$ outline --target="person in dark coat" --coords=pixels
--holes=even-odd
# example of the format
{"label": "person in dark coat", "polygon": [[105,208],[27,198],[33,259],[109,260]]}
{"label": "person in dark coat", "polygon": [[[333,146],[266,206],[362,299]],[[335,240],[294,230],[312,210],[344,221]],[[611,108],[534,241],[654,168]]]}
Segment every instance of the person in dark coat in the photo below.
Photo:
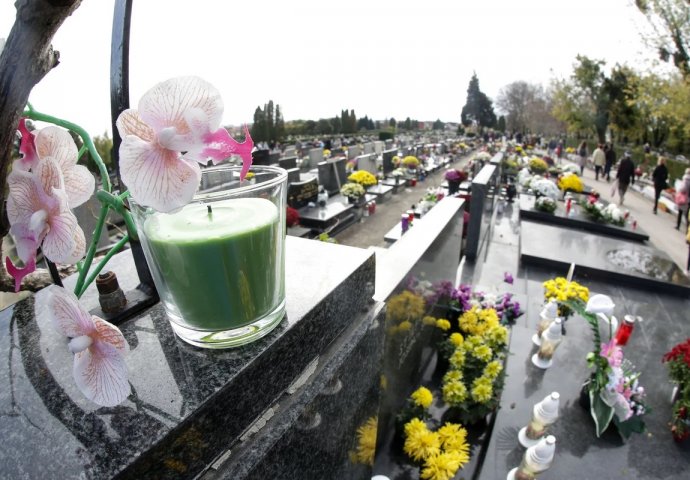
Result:
{"label": "person in dark coat", "polygon": [[615,163],[616,159],[616,154],[614,149],[611,143],[607,143],[605,147],[605,159],[604,174],[608,183],[610,180],[610,173],[612,168]]}
{"label": "person in dark coat", "polygon": [[658,202],[662,191],[668,188],[667,182],[668,176],[668,170],[666,166],[666,159],[663,157],[659,157],[657,165],[652,174],[653,183],[654,183],[655,194],[653,212],[654,214],[658,214],[657,213]]}
{"label": "person in dark coat", "polygon": [[622,206],[624,202],[624,197],[633,178],[635,167],[629,152],[626,151],[619,164],[617,172],[618,190],[620,197],[620,205]]}

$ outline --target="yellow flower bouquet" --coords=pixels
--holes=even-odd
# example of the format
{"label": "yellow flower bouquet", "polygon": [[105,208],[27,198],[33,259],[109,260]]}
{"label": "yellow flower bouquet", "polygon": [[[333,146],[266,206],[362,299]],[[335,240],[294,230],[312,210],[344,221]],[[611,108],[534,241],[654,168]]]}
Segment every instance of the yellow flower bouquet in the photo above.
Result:
{"label": "yellow flower bouquet", "polygon": [[584,185],[580,178],[575,173],[567,172],[558,178],[558,182],[557,184],[559,189],[565,192],[569,191],[578,193],[584,191]]}
{"label": "yellow flower bouquet", "polygon": [[364,170],[359,170],[355,172],[348,176],[348,181],[362,185],[364,187],[372,186],[377,184],[377,180],[375,176],[369,172]]}
{"label": "yellow flower bouquet", "polygon": [[544,301],[547,302],[554,299],[558,304],[558,311],[560,316],[567,320],[573,313],[572,309],[564,303],[573,300],[579,300],[585,303],[589,300],[589,289],[573,281],[569,281],[563,277],[556,277],[556,278],[548,280],[543,283],[544,291]]}

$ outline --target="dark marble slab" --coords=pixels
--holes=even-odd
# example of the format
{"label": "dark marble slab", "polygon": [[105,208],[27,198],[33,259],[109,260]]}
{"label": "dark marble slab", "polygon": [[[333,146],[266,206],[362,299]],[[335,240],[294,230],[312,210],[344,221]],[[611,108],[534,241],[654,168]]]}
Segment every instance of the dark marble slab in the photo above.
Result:
{"label": "dark marble slab", "polygon": [[464,200],[446,196],[424,218],[424,228],[414,227],[391,247],[377,255],[377,270],[375,300],[385,301],[417,265],[423,265],[423,271],[440,279],[454,278],[461,254]]}
{"label": "dark marble slab", "polygon": [[484,245],[489,237],[494,218],[496,203],[498,192],[499,170],[496,165],[486,164],[473,179],[471,189],[472,199],[470,203],[470,217],[469,224],[467,228],[467,238],[465,254],[469,260],[473,260],[477,258],[481,249]]}
{"label": "dark marble slab", "polygon": [[[272,333],[250,345],[230,350],[201,350],[176,339],[161,305],[157,305],[120,326],[130,346],[127,362],[133,394],[118,407],[104,408],[88,402],[76,388],[71,372],[73,359],[67,348],[67,339],[58,335],[40,310],[45,297],[42,292],[0,313],[0,353],[6,360],[0,368],[0,399],[5,415],[0,416],[3,446],[0,450],[1,471],[4,478],[193,478],[240,437],[250,424],[275,401],[316,356],[326,349],[349,325],[374,294],[374,256],[366,250],[288,237],[286,255],[287,316]],[[129,251],[116,256],[110,265],[127,284],[133,270]],[[83,302],[90,307],[95,297],[90,290]]]}
{"label": "dark marble slab", "polygon": [[[399,295],[403,294],[409,285],[418,281],[436,282],[455,278],[461,252],[463,223],[462,218],[464,201],[454,198],[444,198],[414,227],[398,241],[385,250],[377,250],[377,278],[375,299],[390,302]],[[426,325],[422,321],[423,315],[404,318],[406,310],[398,308],[394,311],[389,305],[386,321],[386,341],[384,351],[384,385],[379,413],[379,432],[377,454],[374,471],[395,478],[416,478],[407,476],[404,466],[406,462],[401,454],[401,446],[394,441],[393,419],[408,396],[424,382],[424,376],[433,358],[433,335],[437,329]]]}
{"label": "dark marble slab", "polygon": [[366,190],[369,194],[376,195],[378,202],[382,203],[391,197],[392,193],[393,193],[394,187],[388,185],[382,184],[378,184],[370,187]]}
{"label": "dark marble slab", "polygon": [[645,242],[649,240],[649,235],[638,227],[633,229],[631,225],[619,226],[608,223],[595,222],[589,219],[587,215],[582,212],[581,207],[574,204],[570,214],[566,215],[565,205],[561,202],[557,202],[557,206],[556,211],[552,214],[534,209],[536,197],[532,195],[520,195],[519,197],[520,217],[527,220],[531,220],[554,225],[558,225],[587,231],[619,238],[623,238],[640,242]]}
{"label": "dark marble slab", "polygon": [[587,234],[581,231],[526,221],[521,221],[520,257],[522,262],[556,268],[566,271],[571,263],[575,263],[577,269],[591,276],[655,290],[682,295],[690,294],[690,280],[668,255],[652,247],[635,242],[597,235]]}
{"label": "dark marble slab", "polygon": [[320,230],[324,230],[338,222],[344,222],[354,216],[353,211],[354,205],[347,203],[347,198],[337,195],[328,199],[326,206],[322,207],[316,206],[312,207],[308,206],[303,207],[298,210],[300,217],[300,222],[303,226],[308,227],[316,228]]}
{"label": "dark marble slab", "polygon": [[622,479],[685,479],[690,471],[690,443],[678,444],[673,441],[667,424],[671,416],[671,390],[666,367],[661,361],[663,354],[690,334],[686,320],[686,313],[690,307],[690,300],[640,289],[626,288],[614,282],[606,283],[576,275],[575,280],[589,287],[591,292],[609,294],[616,305],[614,314],[620,319],[626,313],[642,316],[644,321],[636,325],[624,354],[642,373],[640,380],[647,393],[647,403],[653,410],[644,417],[648,432],[633,435],[624,444],[616,432],[607,430],[601,438],[596,438],[594,424],[588,410],[581,407],[578,401],[581,385],[590,373],[585,360],[586,353],[594,348],[590,328],[583,319],[576,316],[567,322],[567,333],[554,356],[554,366],[544,371],[531,365],[531,355],[537,351],[530,340],[536,326],[543,296],[542,282],[564,272],[528,267],[523,273],[529,295],[530,309],[513,329],[506,381],[492,436],[479,480],[505,479],[508,471],[520,463],[524,450],[518,443],[516,432],[529,421],[531,408],[554,390],[560,393],[560,418],[550,431],[557,439],[554,463],[540,478],[617,480]]}
{"label": "dark marble slab", "polygon": [[252,479],[292,480],[299,478],[327,478],[367,480],[371,478],[371,466],[351,459],[351,453],[357,451],[358,439],[357,430],[378,414],[379,388],[382,364],[384,331],[384,312],[382,303],[376,303],[354,318],[351,325],[329,349],[317,358],[317,366],[308,383],[284,395],[269,411],[273,416],[263,425],[258,425],[255,432],[233,449],[204,476],[202,480],[229,479],[237,480]]}

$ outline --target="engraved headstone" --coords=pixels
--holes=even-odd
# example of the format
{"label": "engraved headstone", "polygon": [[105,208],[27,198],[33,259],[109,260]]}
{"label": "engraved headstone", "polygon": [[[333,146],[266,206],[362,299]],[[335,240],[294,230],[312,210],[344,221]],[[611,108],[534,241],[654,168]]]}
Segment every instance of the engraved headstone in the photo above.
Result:
{"label": "engraved headstone", "polygon": [[348,159],[353,159],[360,155],[362,152],[361,146],[357,145],[350,145],[348,149]]}
{"label": "engraved headstone", "polygon": [[376,155],[380,155],[382,154],[384,149],[384,145],[385,145],[383,141],[375,141],[374,144],[374,153],[378,154]]}
{"label": "engraved headstone", "polygon": [[298,182],[290,183],[288,187],[287,196],[287,202],[290,207],[297,209],[307,205],[308,203],[312,202],[316,203],[318,192],[318,182],[315,176],[307,180]]}
{"label": "engraved headstone", "polygon": [[319,163],[318,166],[319,184],[323,186],[326,191],[331,195],[337,193],[342,185],[347,182],[347,177],[345,165],[346,161],[344,158],[329,159],[328,161]]}
{"label": "engraved headstone", "polygon": [[393,158],[397,152],[391,149],[392,150],[385,150],[382,155],[383,161],[383,171],[384,175],[391,173],[395,168],[393,162]]}
{"label": "engraved headstone", "polygon": [[376,154],[372,153],[371,154],[359,156],[357,159],[357,166],[358,170],[362,170],[367,171],[373,174],[373,175],[377,175],[378,171],[376,159],[377,158]]}
{"label": "engraved headstone", "polygon": [[296,156],[292,156],[290,157],[280,158],[278,161],[279,166],[287,170],[297,167],[296,162],[297,158]]}
{"label": "engraved headstone", "polygon": [[363,152],[365,155],[370,154],[374,152],[374,144],[371,142],[367,143],[366,142],[363,146]]}

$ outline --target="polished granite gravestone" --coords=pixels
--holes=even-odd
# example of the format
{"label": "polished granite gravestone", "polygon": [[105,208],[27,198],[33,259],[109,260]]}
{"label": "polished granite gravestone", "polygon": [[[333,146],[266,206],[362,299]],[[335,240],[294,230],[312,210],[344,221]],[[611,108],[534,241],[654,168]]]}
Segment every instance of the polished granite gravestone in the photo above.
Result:
{"label": "polished granite gravestone", "polygon": [[[327,358],[330,346],[340,339],[354,348],[354,337],[342,334],[355,324],[375,318],[378,306],[370,301],[374,292],[375,262],[370,251],[290,237],[286,241],[286,272],[287,314],[277,328],[265,337],[249,345],[230,350],[203,350],[180,341],[174,334],[160,303],[122,324],[121,329],[131,348],[126,358],[133,392],[122,404],[111,408],[100,407],[86,400],[77,389],[72,378],[72,356],[67,347],[68,339],[57,334],[44,314],[44,291],[0,312],[0,352],[6,360],[0,368],[0,381],[7,387],[0,390],[0,401],[6,414],[0,417],[3,445],[0,454],[1,475],[7,478],[193,478],[207,468],[218,456],[238,445],[243,434],[306,372],[316,357]],[[124,289],[129,287],[135,275],[129,250],[114,257],[107,267],[117,272]],[[340,398],[332,407],[341,409],[342,415],[356,415],[347,399]],[[93,308],[97,302],[93,287],[81,298],[86,308]],[[296,450],[292,454],[306,456],[312,452]],[[326,364],[337,361],[335,353]],[[73,277],[66,279],[66,285],[73,283]],[[364,472],[359,478],[369,478]]]}
{"label": "polished granite gravestone", "polygon": [[325,206],[321,207],[317,205],[313,206],[305,206],[297,210],[300,216],[300,224],[306,227],[314,228],[321,231],[332,228],[331,232],[334,234],[344,229],[355,221],[354,205],[347,202],[346,197],[339,195],[329,198]]}
{"label": "polished granite gravestone", "polygon": [[527,220],[531,220],[544,223],[589,231],[594,233],[632,240],[640,242],[645,242],[649,240],[649,235],[638,227],[633,229],[631,223],[624,226],[619,226],[608,223],[592,221],[582,210],[580,206],[576,204],[574,199],[570,214],[566,215],[565,205],[561,202],[557,202],[557,207],[554,213],[549,213],[538,210],[534,208],[536,197],[532,195],[519,194],[520,218]]}
{"label": "polished granite gravestone", "polygon": [[473,260],[477,258],[478,253],[490,235],[491,227],[493,220],[498,193],[499,171],[496,165],[486,164],[473,178],[471,188],[471,192],[472,198],[470,206],[470,218],[468,227],[466,249],[466,255],[469,260]]}
{"label": "polished granite gravestone", "polygon": [[668,255],[652,247],[630,241],[585,233],[581,231],[526,221],[521,221],[520,258],[523,263],[532,264],[556,268],[566,271],[571,263],[575,263],[578,270],[586,273],[591,276],[645,288],[683,295],[690,293],[690,280]]}
{"label": "polished granite gravestone", "polygon": [[235,480],[291,480],[299,478],[328,479],[368,479],[372,474],[367,458],[373,459],[373,445],[369,449],[369,455],[358,456],[353,454],[366,448],[360,431],[368,422],[373,424],[378,413],[384,332],[384,305],[380,303],[354,318],[353,322],[334,344],[318,358],[308,385],[294,392],[289,388],[288,393],[263,416],[260,425],[250,428],[238,447],[230,450],[203,476],[202,480],[230,479]]}
{"label": "polished granite gravestone", "polygon": [[[400,302],[410,298],[409,285],[418,281],[436,282],[455,278],[462,247],[463,212],[464,201],[454,198],[444,198],[424,218],[424,228],[414,228],[388,249],[376,249],[377,272],[375,300],[387,301],[386,330],[382,397],[380,406],[377,451],[374,472],[385,475],[392,479],[405,477],[407,465],[400,452],[401,446],[394,442],[394,418],[409,395],[421,385],[426,371],[433,357],[432,339],[436,329],[424,324],[420,312],[412,313],[412,308],[402,307]],[[416,296],[414,302],[424,304],[423,298]]]}
{"label": "polished granite gravestone", "polygon": [[[550,431],[557,439],[553,466],[539,477],[545,479],[589,479],[606,480],[633,479],[646,480],[659,479],[670,480],[687,478],[690,467],[690,442],[679,444],[672,440],[668,424],[671,418],[671,384],[668,379],[667,366],[661,362],[663,354],[690,335],[686,322],[690,304],[688,299],[635,288],[626,288],[615,282],[603,282],[582,278],[576,273],[575,280],[590,289],[591,294],[598,293],[609,295],[616,305],[614,315],[621,319],[625,313],[640,316],[645,320],[636,325],[624,354],[641,373],[639,380],[647,393],[646,403],[652,410],[645,415],[647,432],[633,435],[625,443],[612,428],[597,439],[590,412],[579,404],[580,387],[590,374],[585,357],[594,347],[590,326],[577,314],[567,321],[567,333],[555,353],[553,366],[544,371],[531,364],[531,356],[537,349],[530,340],[537,327],[543,296],[542,282],[556,276],[562,276],[564,272],[527,267],[522,274],[529,300],[528,314],[520,318],[512,331],[511,354],[508,359],[506,380],[492,436],[479,480],[505,479],[508,471],[520,463],[525,450],[517,441],[517,431],[528,423],[533,406],[555,390],[560,394],[559,418]],[[601,327],[604,340],[608,339],[607,328]]]}

